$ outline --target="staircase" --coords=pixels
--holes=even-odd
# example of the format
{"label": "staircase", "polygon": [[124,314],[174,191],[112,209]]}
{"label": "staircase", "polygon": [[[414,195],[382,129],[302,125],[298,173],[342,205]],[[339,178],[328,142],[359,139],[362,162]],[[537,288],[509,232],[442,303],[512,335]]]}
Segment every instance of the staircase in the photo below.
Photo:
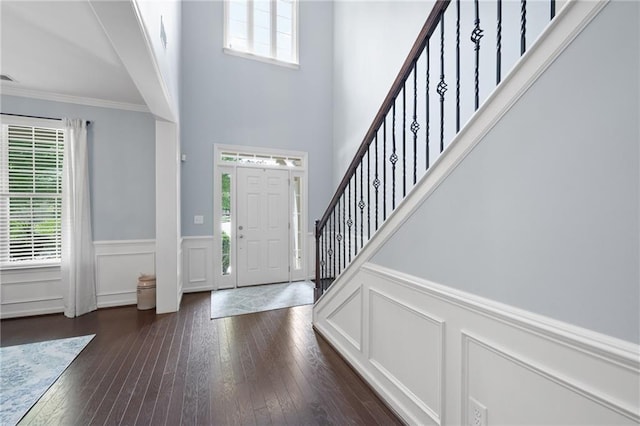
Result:
{"label": "staircase", "polygon": [[638,328],[638,259],[639,145],[640,5],[634,2],[570,0],[556,6],[548,2],[437,2],[322,219],[316,223],[316,301],[313,311],[313,328],[339,352],[405,423],[418,425],[503,424],[640,424],[640,352]]}
{"label": "staircase", "polygon": [[494,2],[437,0],[433,8],[321,219],[316,221],[315,300],[320,299],[412,190],[437,162],[439,157],[459,133],[464,123],[470,120],[512,67],[533,43],[539,33],[556,14],[556,0],[507,2],[500,0]]}

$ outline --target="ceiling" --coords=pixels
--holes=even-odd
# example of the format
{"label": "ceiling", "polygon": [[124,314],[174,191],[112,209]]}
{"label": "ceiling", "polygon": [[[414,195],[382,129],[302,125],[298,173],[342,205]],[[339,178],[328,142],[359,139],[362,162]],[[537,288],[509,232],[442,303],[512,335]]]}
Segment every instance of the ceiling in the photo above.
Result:
{"label": "ceiling", "polygon": [[144,106],[144,101],[113,47],[87,0],[61,1],[11,1],[1,0],[0,5],[0,73],[12,77],[16,82],[2,82],[2,91],[9,94],[22,91],[35,93],[56,94],[112,102]]}

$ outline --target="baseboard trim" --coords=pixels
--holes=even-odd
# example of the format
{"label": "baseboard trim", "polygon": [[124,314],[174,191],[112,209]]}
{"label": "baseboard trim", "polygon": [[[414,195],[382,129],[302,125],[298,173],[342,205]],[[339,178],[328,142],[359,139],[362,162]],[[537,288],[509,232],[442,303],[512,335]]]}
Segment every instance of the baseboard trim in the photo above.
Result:
{"label": "baseboard trim", "polygon": [[371,380],[362,375],[358,369],[354,365],[351,360],[344,356],[342,351],[337,347],[324,331],[315,324],[311,324],[315,333],[326,342],[356,375],[359,379],[363,381],[385,407],[391,411],[403,424],[408,425],[403,419],[395,408],[386,401],[378,391],[378,390],[370,385]]}

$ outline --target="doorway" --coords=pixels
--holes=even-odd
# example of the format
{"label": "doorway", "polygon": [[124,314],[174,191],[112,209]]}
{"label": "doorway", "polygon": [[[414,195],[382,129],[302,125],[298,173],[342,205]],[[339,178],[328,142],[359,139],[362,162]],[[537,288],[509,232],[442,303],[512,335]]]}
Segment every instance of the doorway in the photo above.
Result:
{"label": "doorway", "polygon": [[237,251],[237,287],[289,281],[289,215],[288,188],[288,172],[284,170],[238,167],[236,171],[237,181],[237,238],[236,243]]}
{"label": "doorway", "polygon": [[221,145],[215,145],[214,186],[214,223],[218,224],[214,229],[214,284],[217,289],[223,289],[282,282],[304,280],[307,276],[306,248],[308,244],[306,231],[307,191],[307,153]]}

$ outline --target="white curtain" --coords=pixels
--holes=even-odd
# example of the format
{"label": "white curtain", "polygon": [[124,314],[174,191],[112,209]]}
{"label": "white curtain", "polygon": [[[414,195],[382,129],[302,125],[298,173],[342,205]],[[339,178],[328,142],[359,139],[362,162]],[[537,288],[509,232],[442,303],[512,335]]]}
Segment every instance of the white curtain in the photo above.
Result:
{"label": "white curtain", "polygon": [[87,142],[87,130],[85,120],[73,119],[65,119],[64,124],[66,129],[63,164],[62,211],[62,256],[61,263],[62,281],[65,291],[64,303],[66,316],[72,318],[97,309],[96,290],[94,271],[94,257],[91,227],[91,218]]}

